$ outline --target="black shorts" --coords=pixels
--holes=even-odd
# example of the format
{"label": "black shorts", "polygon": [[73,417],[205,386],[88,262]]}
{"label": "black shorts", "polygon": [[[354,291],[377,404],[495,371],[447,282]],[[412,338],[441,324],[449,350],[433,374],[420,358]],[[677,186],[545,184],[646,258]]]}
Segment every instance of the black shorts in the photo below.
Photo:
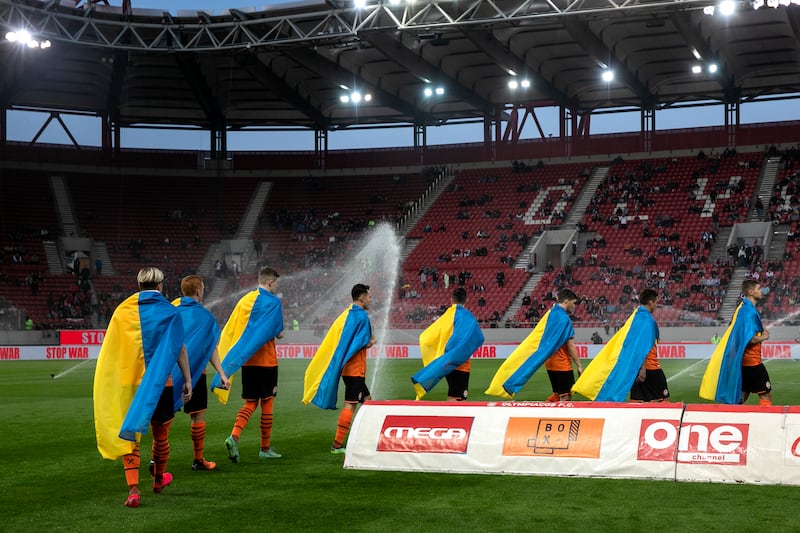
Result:
{"label": "black shorts", "polygon": [[242,366],[242,398],[248,400],[263,399],[276,396],[277,392],[278,370],[277,366],[264,367],[260,366]]}
{"label": "black shorts", "polygon": [[185,403],[183,409],[186,414],[194,414],[206,410],[208,403],[208,391],[206,375],[203,372],[193,388],[191,397],[189,401]]}
{"label": "black shorts", "polygon": [[743,392],[761,394],[767,393],[771,391],[771,384],[769,376],[764,364],[760,364],[753,366],[742,366],[742,388]]}
{"label": "black shorts", "polygon": [[552,386],[552,391],[557,394],[571,394],[571,389],[575,382],[574,373],[572,370],[565,371],[547,370],[548,375]]}
{"label": "black shorts", "polygon": [[453,397],[462,400],[466,400],[468,395],[468,390],[470,373],[464,371],[454,370],[445,377],[448,384],[448,397]]}
{"label": "black shorts", "polygon": [[345,386],[345,401],[352,403],[363,403],[366,398],[370,396],[370,392],[367,387],[365,378],[360,376],[341,376]]}
{"label": "black shorts", "polygon": [[645,402],[662,401],[669,398],[669,392],[666,377],[662,369],[646,370],[646,376],[644,382],[635,381],[630,392],[630,400]]}
{"label": "black shorts", "polygon": [[151,422],[163,424],[174,419],[174,409],[173,386],[164,386],[164,388],[151,418]]}

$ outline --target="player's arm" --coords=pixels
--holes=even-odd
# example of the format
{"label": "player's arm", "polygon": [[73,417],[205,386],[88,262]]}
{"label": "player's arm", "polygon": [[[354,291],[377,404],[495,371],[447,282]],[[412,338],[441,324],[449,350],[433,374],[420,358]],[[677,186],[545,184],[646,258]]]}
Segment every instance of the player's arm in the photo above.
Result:
{"label": "player's arm", "polygon": [[183,375],[184,381],[182,389],[182,395],[184,403],[191,398],[192,392],[192,381],[187,351],[185,345],[182,345],[180,354],[177,363]]}
{"label": "player's arm", "polygon": [[579,358],[576,346],[573,339],[571,338],[565,342],[565,348],[569,356],[576,368],[579,376],[581,375],[583,370],[582,365]]}
{"label": "player's arm", "polygon": [[371,336],[369,341],[365,347],[365,348],[369,348],[373,346],[377,342],[374,336]]}
{"label": "player's arm", "polygon": [[274,338],[278,339],[282,339],[284,336],[284,331],[282,331]]}
{"label": "player's arm", "polygon": [[750,345],[754,345],[759,344],[769,339],[769,334],[768,330],[764,329],[763,332],[758,333],[747,343]]}
{"label": "player's arm", "polygon": [[221,365],[220,359],[219,357],[218,350],[215,346],[215,348],[210,359],[210,363],[220,377],[221,389],[226,390],[230,388],[230,383]]}

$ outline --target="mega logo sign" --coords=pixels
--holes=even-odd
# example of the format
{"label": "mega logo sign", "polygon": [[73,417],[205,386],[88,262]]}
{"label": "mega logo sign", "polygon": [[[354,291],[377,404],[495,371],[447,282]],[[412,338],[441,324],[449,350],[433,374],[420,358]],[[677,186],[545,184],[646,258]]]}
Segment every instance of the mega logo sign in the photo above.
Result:
{"label": "mega logo sign", "polygon": [[508,422],[502,452],[504,456],[528,456],[586,458],[599,458],[604,424],[604,419],[580,418],[541,418],[511,417]]}
{"label": "mega logo sign", "polygon": [[407,416],[387,415],[384,419],[377,447],[378,452],[443,453],[463,454],[467,452],[469,438],[474,418],[470,417],[442,416]]}
{"label": "mega logo sign", "polygon": [[746,465],[749,424],[715,423],[692,423],[680,425],[678,421],[654,420],[644,419],[641,424],[638,451],[638,460],[661,461],[676,461],[680,463],[697,464]]}

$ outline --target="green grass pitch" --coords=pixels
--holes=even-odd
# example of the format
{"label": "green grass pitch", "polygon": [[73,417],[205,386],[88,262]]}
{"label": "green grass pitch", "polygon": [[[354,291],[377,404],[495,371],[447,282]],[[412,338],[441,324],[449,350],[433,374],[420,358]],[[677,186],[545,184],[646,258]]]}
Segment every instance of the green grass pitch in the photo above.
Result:
{"label": "green grass pitch", "polygon": [[[160,495],[152,494],[144,465],[142,469],[142,506],[134,510],[122,506],[127,492],[120,462],[103,460],[95,448],[91,396],[94,361],[53,380],[50,376],[72,368],[75,362],[8,362],[0,365],[0,531],[131,531],[388,532],[397,531],[466,532],[555,531],[559,532],[728,531],[800,531],[796,515],[797,487],[521,476],[432,474],[343,470],[341,457],[328,453],[338,414],[299,403],[306,360],[280,361],[280,391],[275,404],[273,447],[285,456],[278,460],[258,461],[258,417],[254,417],[240,440],[241,464],[235,465],[227,461],[223,444],[240,406],[238,380],[228,406],[219,405],[213,397],[207,416],[206,457],[219,463],[216,472],[192,472],[188,415],[178,414],[170,435],[172,450],[168,469],[176,476],[173,484]],[[372,391],[376,399],[413,399],[409,376],[419,368],[420,361],[369,361],[380,370]],[[698,402],[697,390],[705,362],[662,360],[675,401]],[[775,404],[797,404],[800,400],[800,367],[793,360],[766,363],[773,382]],[[488,400],[482,393],[501,361],[475,360],[472,367],[471,400]],[[538,372],[518,397],[522,400],[542,400],[550,394],[546,373]],[[150,459],[150,435],[143,437],[142,465]],[[445,399],[443,382],[429,396],[433,400]]]}

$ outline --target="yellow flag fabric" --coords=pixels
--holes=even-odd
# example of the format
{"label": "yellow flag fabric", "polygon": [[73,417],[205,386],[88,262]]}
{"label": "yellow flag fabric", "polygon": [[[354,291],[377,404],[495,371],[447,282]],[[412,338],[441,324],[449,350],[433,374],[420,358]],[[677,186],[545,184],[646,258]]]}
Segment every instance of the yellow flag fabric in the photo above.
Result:
{"label": "yellow flag fabric", "polygon": [[[222,367],[230,382],[243,364],[247,362],[254,353],[283,331],[282,305],[279,299],[266,289],[259,288],[246,294],[239,300],[221,333],[218,348]],[[226,404],[230,394],[230,389],[221,389],[220,375],[214,375],[210,387],[221,403]]]}
{"label": "yellow flag fabric", "polygon": [[542,317],[533,330],[500,366],[485,393],[489,395],[511,399],[540,367],[551,356],[568,340],[574,336],[574,330],[571,320],[563,307],[556,304]]}
{"label": "yellow flag fabric", "polygon": [[93,392],[95,425],[98,449],[103,457],[111,460],[133,452],[136,442],[120,439],[119,432],[123,421],[145,371],[144,354],[142,348],[142,336],[138,310],[138,295],[134,294],[122,302],[115,311],[106,332],[96,366]]}

